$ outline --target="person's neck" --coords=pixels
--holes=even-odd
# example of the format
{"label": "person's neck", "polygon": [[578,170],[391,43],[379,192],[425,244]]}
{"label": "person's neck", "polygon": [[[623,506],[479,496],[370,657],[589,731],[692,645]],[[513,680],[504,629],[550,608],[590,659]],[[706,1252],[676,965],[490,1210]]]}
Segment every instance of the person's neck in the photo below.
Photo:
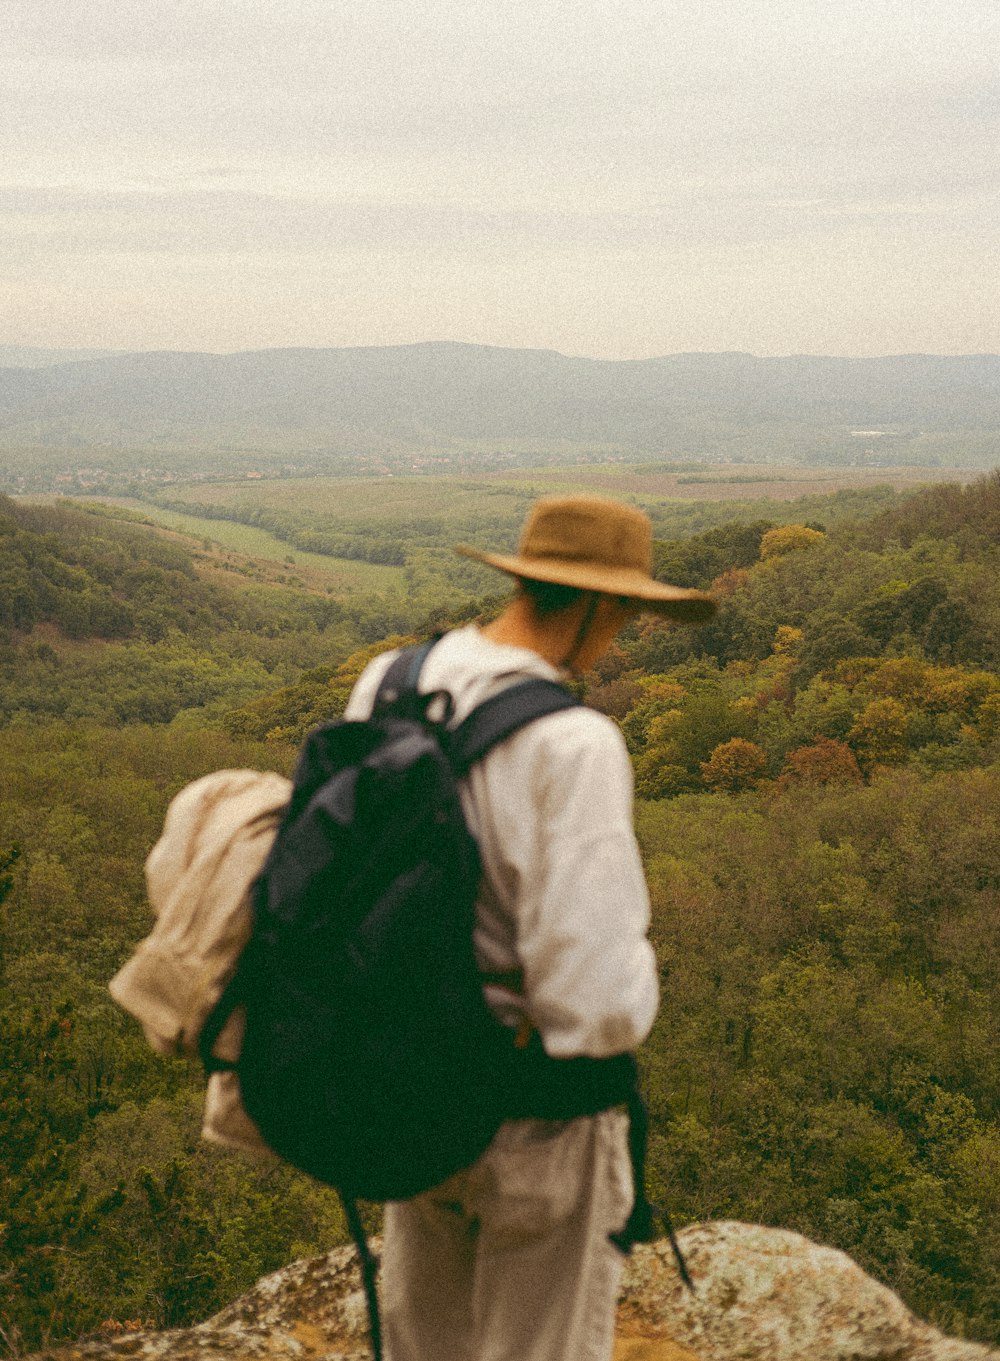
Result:
{"label": "person's neck", "polygon": [[539,619],[527,600],[521,596],[516,596],[496,619],[481,628],[481,633],[491,641],[500,645],[519,647],[532,651],[554,666],[561,668],[574,640],[580,623],[576,611],[565,611]]}

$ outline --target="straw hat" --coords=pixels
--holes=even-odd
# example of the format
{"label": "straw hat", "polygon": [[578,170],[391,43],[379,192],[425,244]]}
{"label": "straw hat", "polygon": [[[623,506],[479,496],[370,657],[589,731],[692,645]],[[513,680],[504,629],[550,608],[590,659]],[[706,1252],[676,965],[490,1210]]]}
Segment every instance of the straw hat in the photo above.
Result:
{"label": "straw hat", "polygon": [[458,545],[457,551],[516,577],[576,587],[629,599],[642,609],[685,623],[705,622],[715,612],[715,602],[702,592],[655,581],[652,575],[652,528],[647,514],[630,506],[598,496],[543,497],[530,508],[516,556],[486,553],[467,545]]}

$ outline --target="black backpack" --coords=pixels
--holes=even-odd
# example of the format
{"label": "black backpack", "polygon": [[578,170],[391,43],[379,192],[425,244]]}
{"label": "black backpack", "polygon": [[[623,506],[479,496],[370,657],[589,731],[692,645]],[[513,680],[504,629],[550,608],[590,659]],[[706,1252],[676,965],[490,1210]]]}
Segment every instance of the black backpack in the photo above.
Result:
{"label": "black backpack", "polygon": [[522,1117],[569,1119],[630,1102],[638,1203],[619,1245],[652,1235],[641,1179],[641,1124],[634,1057],[551,1059],[535,1035],[523,1047],[487,1007],[472,942],[481,870],[479,851],[462,812],[457,783],[490,749],[527,724],[579,703],[563,686],[539,678],[516,683],[484,703],[453,728],[450,695],[417,693],[419,670],[433,642],[401,652],[386,671],[369,720],[329,722],[308,735],[297,765],[289,807],[253,891],[254,927],[235,977],[202,1032],[201,1053],[209,1070],[222,1067],[210,1050],[235,1005],[246,1008],[246,1029],[238,1068],[243,1104],[269,1146],[286,1160],[339,1190],[368,1276],[373,1276],[355,1201],[409,1198],[475,1161],[505,1120]]}

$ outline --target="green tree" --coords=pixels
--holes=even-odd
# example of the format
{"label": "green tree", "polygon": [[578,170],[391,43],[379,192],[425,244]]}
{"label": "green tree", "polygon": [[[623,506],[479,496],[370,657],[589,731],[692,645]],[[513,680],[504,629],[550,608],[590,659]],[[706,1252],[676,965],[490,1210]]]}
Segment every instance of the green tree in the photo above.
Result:
{"label": "green tree", "polygon": [[857,755],[859,762],[867,772],[878,766],[897,764],[905,758],[906,750],[905,741],[909,718],[906,708],[896,699],[890,697],[871,701],[858,716],[848,735],[848,741]]}

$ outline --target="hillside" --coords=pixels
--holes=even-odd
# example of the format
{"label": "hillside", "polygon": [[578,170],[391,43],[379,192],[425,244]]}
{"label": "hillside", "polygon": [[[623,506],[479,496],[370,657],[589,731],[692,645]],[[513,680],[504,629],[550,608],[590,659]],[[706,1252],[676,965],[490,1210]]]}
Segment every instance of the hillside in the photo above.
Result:
{"label": "hillside", "polygon": [[[618,721],[634,764],[638,833],[649,884],[664,1004],[642,1059],[652,1118],[651,1190],[680,1224],[735,1219],[784,1227],[843,1250],[939,1328],[989,1343],[1000,1343],[1000,838],[1000,473],[961,486],[945,484],[876,502],[810,499],[807,524],[800,504],[744,503],[744,516],[657,540],[656,572],[683,584],[711,586],[722,599],[718,617],[699,633],[639,619],[584,682],[586,701]],[[496,610],[497,601],[441,571],[455,525],[415,518],[405,499],[385,521],[404,549],[409,596],[331,594],[326,578],[298,577],[293,562],[260,562],[101,508],[0,502],[0,564],[7,610],[0,622],[0,1311],[3,1357],[109,1326],[181,1327],[213,1315],[271,1270],[345,1240],[340,1214],[327,1192],[284,1168],[254,1164],[198,1142],[200,1073],[154,1055],[105,986],[149,925],[141,868],[172,795],[188,781],[221,766],[289,770],[302,732],[341,711],[353,679],[376,649]],[[514,508],[485,499],[482,526],[505,534]]]}
{"label": "hillside", "polygon": [[128,354],[32,367],[0,367],[0,445],[14,474],[41,458],[49,468],[115,458],[135,471],[200,449],[201,457],[251,466],[264,455],[290,457],[297,466],[326,472],[352,460],[393,459],[419,452],[453,453],[480,462],[496,457],[586,454],[774,460],[987,466],[996,461],[1000,438],[1000,356],[914,356],[872,359],[805,357],[760,358],[747,354],[684,354],[640,361],[597,361],[540,351],[441,343],[404,346],[351,349],[289,349],[230,354],[165,352]]}

